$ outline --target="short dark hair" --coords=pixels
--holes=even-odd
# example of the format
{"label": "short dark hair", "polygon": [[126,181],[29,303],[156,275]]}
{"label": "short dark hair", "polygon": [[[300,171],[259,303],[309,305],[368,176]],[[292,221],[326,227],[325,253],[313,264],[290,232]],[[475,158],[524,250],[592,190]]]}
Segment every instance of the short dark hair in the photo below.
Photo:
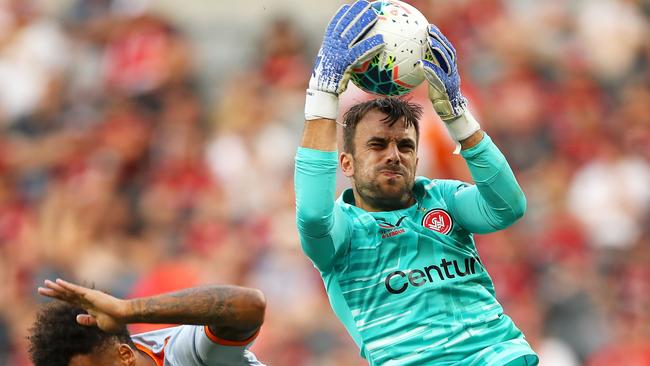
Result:
{"label": "short dark hair", "polygon": [[354,153],[354,138],[357,126],[360,120],[370,111],[376,110],[385,114],[387,116],[381,120],[392,127],[399,119],[404,118],[406,127],[414,126],[416,133],[416,142],[419,141],[419,120],[422,114],[422,107],[415,103],[395,97],[382,97],[353,105],[344,115],[343,144],[343,151],[350,153]]}
{"label": "short dark hair", "polygon": [[77,314],[86,314],[86,311],[79,307],[62,301],[52,301],[40,309],[28,336],[30,357],[35,366],[68,366],[70,361],[74,356],[88,354],[114,342],[125,343],[135,347],[126,327],[118,333],[107,333],[94,326],[84,326],[77,323],[76,318]]}

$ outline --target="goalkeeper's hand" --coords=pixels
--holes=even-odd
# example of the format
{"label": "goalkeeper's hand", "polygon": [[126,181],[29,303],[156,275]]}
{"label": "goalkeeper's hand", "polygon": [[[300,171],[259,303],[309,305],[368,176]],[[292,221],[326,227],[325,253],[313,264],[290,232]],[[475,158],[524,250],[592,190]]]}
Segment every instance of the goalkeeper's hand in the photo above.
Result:
{"label": "goalkeeper's hand", "polygon": [[428,33],[429,48],[438,65],[426,60],[420,60],[419,64],[429,85],[429,97],[436,112],[445,123],[454,141],[461,141],[469,137],[481,128],[467,109],[467,100],[460,92],[460,78],[456,61],[456,51],[451,43],[440,31],[435,25],[429,25]]}
{"label": "goalkeeper's hand", "polygon": [[367,1],[361,0],[351,5],[343,5],[330,21],[326,30],[323,42],[316,59],[307,92],[305,111],[306,120],[322,118],[336,119],[338,112],[338,95],[346,89],[352,66],[360,63],[372,57],[384,47],[383,36],[377,35],[356,43],[359,39],[377,20],[377,14]]}

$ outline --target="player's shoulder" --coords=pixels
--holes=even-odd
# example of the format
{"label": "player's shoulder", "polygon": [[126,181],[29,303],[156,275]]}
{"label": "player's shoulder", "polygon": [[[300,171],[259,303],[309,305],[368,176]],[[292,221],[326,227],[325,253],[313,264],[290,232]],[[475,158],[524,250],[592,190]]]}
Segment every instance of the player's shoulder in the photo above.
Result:
{"label": "player's shoulder", "polygon": [[354,227],[363,227],[367,228],[376,226],[375,219],[372,214],[356,206],[354,196],[352,189],[346,189],[335,202],[334,212],[333,213],[335,217],[335,221],[339,222],[342,221],[347,222],[347,231]]}
{"label": "player's shoulder", "polygon": [[421,176],[416,177],[413,190],[416,195],[435,197],[444,196],[450,193],[454,193],[458,190],[469,186],[469,184],[460,180],[446,179],[432,179]]}
{"label": "player's shoulder", "polygon": [[147,332],[139,333],[132,335],[131,338],[136,345],[140,345],[145,347],[156,353],[161,352],[164,348],[169,339],[174,338],[180,334],[185,326],[175,326]]}

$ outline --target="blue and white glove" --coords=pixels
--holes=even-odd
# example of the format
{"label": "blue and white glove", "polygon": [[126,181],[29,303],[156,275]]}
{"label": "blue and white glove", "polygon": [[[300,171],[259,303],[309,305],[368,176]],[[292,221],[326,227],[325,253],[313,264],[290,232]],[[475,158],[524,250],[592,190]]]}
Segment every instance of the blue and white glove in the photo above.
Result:
{"label": "blue and white glove", "polygon": [[420,60],[419,64],[422,68],[429,85],[429,97],[436,112],[444,122],[452,138],[456,141],[461,141],[469,137],[480,129],[480,125],[467,109],[467,100],[460,92],[460,78],[456,62],[456,51],[451,43],[440,31],[435,25],[429,25],[428,32],[429,48],[438,65],[426,60]]}
{"label": "blue and white glove", "polygon": [[358,39],[377,21],[377,14],[367,1],[361,0],[351,5],[343,5],[330,21],[325,33],[323,42],[316,59],[307,91],[305,107],[305,116],[307,120],[323,118],[336,119],[338,112],[338,95],[346,89],[352,67],[371,58],[384,47],[383,37],[379,34],[357,43]]}

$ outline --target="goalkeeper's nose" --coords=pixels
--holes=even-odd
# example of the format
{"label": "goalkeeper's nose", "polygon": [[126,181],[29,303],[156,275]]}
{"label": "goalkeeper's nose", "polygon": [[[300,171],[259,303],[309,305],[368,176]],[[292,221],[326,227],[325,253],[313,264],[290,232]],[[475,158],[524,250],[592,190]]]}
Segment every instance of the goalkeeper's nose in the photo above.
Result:
{"label": "goalkeeper's nose", "polygon": [[390,143],[389,143],[386,149],[386,163],[388,164],[392,164],[399,165],[401,162],[401,153],[398,146],[396,142],[392,142]]}

